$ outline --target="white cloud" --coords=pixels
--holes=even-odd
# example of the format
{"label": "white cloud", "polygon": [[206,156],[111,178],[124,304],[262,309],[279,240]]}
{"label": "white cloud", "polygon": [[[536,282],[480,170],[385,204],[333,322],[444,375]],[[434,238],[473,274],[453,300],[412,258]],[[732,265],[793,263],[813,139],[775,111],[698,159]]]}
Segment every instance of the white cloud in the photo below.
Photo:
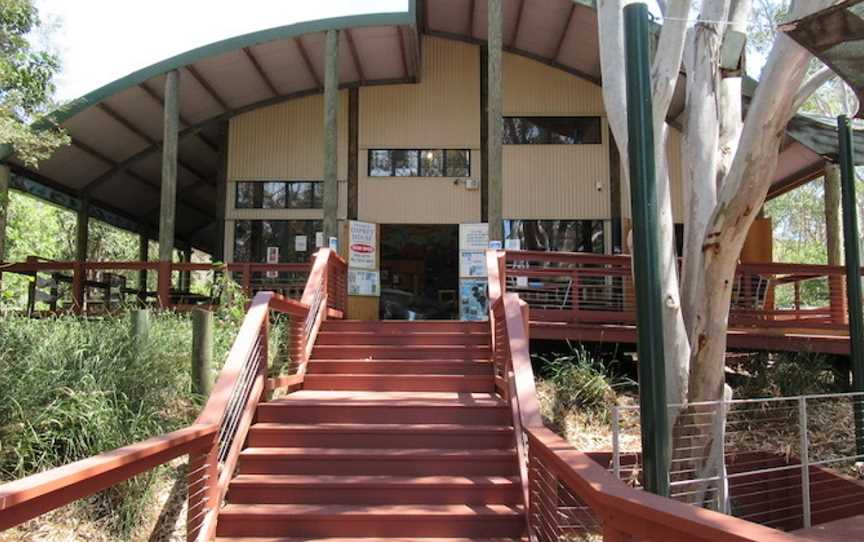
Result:
{"label": "white cloud", "polygon": [[247,0],[149,0],[145,3],[126,0],[36,0],[42,17],[59,25],[50,36],[50,41],[62,58],[63,69],[58,79],[57,99],[63,101],[72,99],[148,65],[199,46],[253,31],[305,21],[354,14],[407,10],[407,0]]}

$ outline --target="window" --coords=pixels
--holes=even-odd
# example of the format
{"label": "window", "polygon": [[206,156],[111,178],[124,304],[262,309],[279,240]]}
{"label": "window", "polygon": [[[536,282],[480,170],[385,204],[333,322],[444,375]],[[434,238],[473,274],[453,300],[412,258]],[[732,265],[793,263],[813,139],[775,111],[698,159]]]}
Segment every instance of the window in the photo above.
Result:
{"label": "window", "polygon": [[[266,262],[267,247],[279,247],[279,263],[300,263],[307,262],[316,249],[316,233],[322,231],[322,222],[318,220],[236,220],[235,224],[234,251],[234,261],[241,262]],[[297,236],[305,236],[305,242],[306,250],[301,252],[294,250],[301,244],[297,242]]]}
{"label": "window", "polygon": [[532,250],[547,251],[605,253],[604,224],[602,220],[504,220],[505,238],[509,240],[519,240],[521,250]]}
{"label": "window", "polygon": [[504,124],[503,143],[512,145],[537,144],[571,145],[576,144],[602,144],[600,117],[504,117]]}
{"label": "window", "polygon": [[271,182],[236,182],[236,189],[235,207],[239,209],[316,209],[322,207],[323,195],[323,183],[308,181],[292,181],[288,182],[275,181]]}
{"label": "window", "polygon": [[470,159],[470,150],[464,149],[373,149],[368,152],[368,176],[375,177],[466,177],[471,176]]}

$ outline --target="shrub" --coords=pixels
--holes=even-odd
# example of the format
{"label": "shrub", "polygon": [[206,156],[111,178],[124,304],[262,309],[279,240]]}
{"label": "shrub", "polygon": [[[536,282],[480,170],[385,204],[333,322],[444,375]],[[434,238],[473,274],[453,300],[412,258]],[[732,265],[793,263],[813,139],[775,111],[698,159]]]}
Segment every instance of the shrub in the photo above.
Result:
{"label": "shrub", "polygon": [[[0,322],[0,479],[15,479],[180,428],[192,421],[198,408],[190,390],[191,325],[188,316],[171,313],[153,314],[149,338],[141,344],[132,339],[128,318],[81,319],[69,316],[38,320],[9,315]],[[128,533],[139,523],[158,473],[147,473],[98,495],[86,502],[84,508],[93,519],[106,519],[118,534]],[[214,364],[221,365],[236,333],[238,321],[233,317],[220,315],[214,323]]]}
{"label": "shrub", "polygon": [[736,396],[743,398],[804,395],[843,391],[843,385],[828,356],[814,353],[799,352],[766,353],[762,352],[746,357],[738,370],[744,374],[739,386],[735,386]]}

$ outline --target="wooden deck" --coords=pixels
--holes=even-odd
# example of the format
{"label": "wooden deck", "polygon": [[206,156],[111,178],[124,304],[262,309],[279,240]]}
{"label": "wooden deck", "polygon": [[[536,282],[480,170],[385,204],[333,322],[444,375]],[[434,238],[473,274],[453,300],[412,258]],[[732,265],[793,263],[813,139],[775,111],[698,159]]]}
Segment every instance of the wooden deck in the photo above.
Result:
{"label": "wooden deck", "polygon": [[[531,338],[540,339],[636,344],[635,294],[629,257],[574,253],[506,251],[503,271],[505,291],[516,293],[530,305]],[[802,264],[740,264],[736,274],[730,310],[728,344],[731,349],[816,352],[830,354],[849,354],[848,318],[844,267]]]}

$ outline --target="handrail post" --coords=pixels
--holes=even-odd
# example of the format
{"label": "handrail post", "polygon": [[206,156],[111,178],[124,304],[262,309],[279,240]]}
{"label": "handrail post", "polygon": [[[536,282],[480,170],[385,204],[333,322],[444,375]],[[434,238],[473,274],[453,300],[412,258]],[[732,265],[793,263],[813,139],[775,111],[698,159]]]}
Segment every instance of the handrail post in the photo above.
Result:
{"label": "handrail post", "polygon": [[799,419],[801,475],[802,501],[802,507],[804,528],[811,528],[811,505],[810,486],[809,463],[809,448],[808,419],[806,401],[806,396],[800,396],[798,400],[799,404]]}
{"label": "handrail post", "polygon": [[86,271],[85,264],[80,261],[73,262],[73,270],[72,293],[73,313],[77,315],[83,314],[85,307],[85,291]]}

